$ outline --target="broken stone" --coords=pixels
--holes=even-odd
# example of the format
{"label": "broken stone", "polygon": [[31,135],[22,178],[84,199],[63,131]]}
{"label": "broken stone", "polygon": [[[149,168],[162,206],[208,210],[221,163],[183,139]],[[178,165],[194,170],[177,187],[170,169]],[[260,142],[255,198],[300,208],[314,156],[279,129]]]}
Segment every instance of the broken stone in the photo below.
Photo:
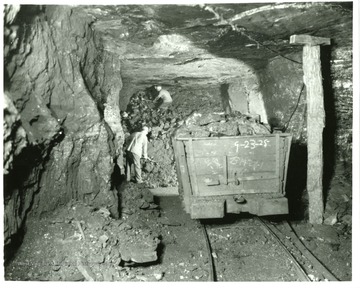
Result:
{"label": "broken stone", "polygon": [[69,275],[70,276],[66,276],[65,281],[77,282],[78,281],[84,281],[85,279],[84,275],[80,272],[77,272],[77,273]]}
{"label": "broken stone", "polygon": [[107,208],[101,207],[103,208],[101,208],[97,211],[105,217],[109,217],[111,213],[110,212]]}
{"label": "broken stone", "polygon": [[53,265],[52,268],[53,271],[59,271],[61,267],[60,265]]}
{"label": "broken stone", "polygon": [[[58,267],[58,266],[62,267],[61,266],[64,261],[66,257],[64,255],[58,254],[54,257],[54,258],[52,262],[53,262],[54,267]],[[60,268],[56,270],[56,271],[60,269]]]}
{"label": "broken stone", "polygon": [[106,281],[113,281],[113,275],[115,274],[115,270],[111,267],[107,268],[109,269],[105,269],[103,273],[102,274],[105,282]]}
{"label": "broken stone", "polygon": [[161,272],[159,273],[155,273],[153,274],[156,280],[159,281],[163,278],[164,274],[165,273]]}
{"label": "broken stone", "polygon": [[125,231],[130,230],[132,229],[132,225],[129,224],[124,222],[125,223],[121,223],[119,226],[120,231],[123,230]]}
{"label": "broken stone", "polygon": [[252,135],[253,133],[253,129],[252,131],[249,127],[240,125],[238,127],[239,134],[242,135]]}
{"label": "broken stone", "polygon": [[352,216],[350,215],[346,215],[342,217],[341,220],[342,222],[348,225],[352,225]]}
{"label": "broken stone", "polygon": [[137,279],[141,281],[147,282],[148,281],[147,277],[140,275],[136,275],[136,279]]}
{"label": "broken stone", "polygon": [[202,115],[197,121],[197,124],[201,126],[211,124],[209,123],[220,122],[222,120],[224,120],[224,115],[215,113],[211,113],[211,114]]}
{"label": "broken stone", "polygon": [[195,112],[193,112],[185,121],[185,125],[188,126],[196,125],[198,120],[202,115],[202,114]]}
{"label": "broken stone", "polygon": [[107,244],[108,238],[109,240],[108,236],[106,236],[105,234],[99,237],[99,241],[102,245],[104,249],[105,248]]}
{"label": "broken stone", "polygon": [[104,255],[95,255],[92,259],[95,263],[99,264],[104,263],[105,259]]}
{"label": "broken stone", "polygon": [[144,201],[140,206],[139,208],[142,209],[147,209],[151,206],[150,205],[148,202]]}
{"label": "broken stone", "polygon": [[129,247],[132,249],[127,248],[123,248],[120,252],[122,260],[127,261],[125,262],[132,261],[136,263],[142,263],[153,262],[157,260],[157,253],[155,250],[151,249],[147,249],[145,250],[134,247]]}
{"label": "broken stone", "polygon": [[88,265],[85,264],[86,262],[84,258],[80,256],[78,256],[77,259],[77,267],[78,269],[82,274],[87,281],[94,281],[96,280],[96,276],[93,272]]}
{"label": "broken stone", "polygon": [[327,225],[331,225],[331,226],[337,223],[337,213],[335,213],[335,214],[328,217],[324,220],[324,224]]}
{"label": "broken stone", "polygon": [[128,276],[129,279],[133,279],[137,276],[133,273],[129,273]]}

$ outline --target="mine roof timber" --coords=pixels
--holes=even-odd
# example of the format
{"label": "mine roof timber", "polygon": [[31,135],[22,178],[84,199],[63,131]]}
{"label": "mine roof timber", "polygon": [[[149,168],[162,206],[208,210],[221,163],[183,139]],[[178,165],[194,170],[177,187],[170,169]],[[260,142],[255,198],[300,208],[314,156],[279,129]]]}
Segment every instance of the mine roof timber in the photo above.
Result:
{"label": "mine roof timber", "polygon": [[292,35],[290,38],[290,44],[297,45],[308,45],[312,46],[319,45],[329,45],[331,44],[331,40],[330,38],[318,37],[307,35]]}

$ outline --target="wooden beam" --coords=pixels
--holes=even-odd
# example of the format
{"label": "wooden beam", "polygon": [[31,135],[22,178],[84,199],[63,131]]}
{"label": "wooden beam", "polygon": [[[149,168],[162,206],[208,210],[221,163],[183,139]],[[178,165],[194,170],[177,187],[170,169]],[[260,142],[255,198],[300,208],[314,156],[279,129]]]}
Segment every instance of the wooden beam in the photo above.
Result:
{"label": "wooden beam", "polygon": [[311,46],[305,45],[303,49],[303,59],[304,81],[306,86],[307,96],[307,120],[308,150],[307,177],[307,190],[309,194],[309,219],[310,223],[322,224],[323,220],[323,214],[324,210],[323,197],[323,136],[322,138],[325,119],[323,92],[320,55],[320,46]]}
{"label": "wooden beam", "polygon": [[306,86],[307,104],[307,130],[308,140],[307,183],[307,189],[309,196],[309,222],[315,224],[323,224],[324,205],[323,200],[323,137],[323,131],[325,124],[324,97],[323,93],[322,76],[320,54],[320,44],[330,45],[330,39],[326,38],[315,37],[308,35],[291,35],[290,42],[295,44],[306,44],[303,48],[303,62],[304,82]]}
{"label": "wooden beam", "polygon": [[307,35],[292,35],[290,38],[290,44],[297,45],[308,45],[312,46],[319,45],[330,45],[331,43],[331,39],[329,38],[318,37]]}

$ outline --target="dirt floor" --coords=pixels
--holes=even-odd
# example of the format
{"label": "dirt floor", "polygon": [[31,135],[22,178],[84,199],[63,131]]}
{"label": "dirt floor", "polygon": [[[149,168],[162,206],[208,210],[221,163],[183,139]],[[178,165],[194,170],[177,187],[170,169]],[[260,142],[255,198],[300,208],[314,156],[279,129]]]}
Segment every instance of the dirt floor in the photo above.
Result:
{"label": "dirt floor", "polygon": [[[193,220],[185,213],[178,196],[154,197],[144,184],[125,183],[121,186],[122,212],[122,219],[112,219],[106,207],[95,209],[80,202],[73,202],[40,219],[28,219],[26,232],[23,243],[13,259],[5,265],[5,280],[54,281],[208,281],[210,273],[209,257],[206,247],[204,235],[199,221]],[[215,223],[208,223],[209,237],[212,243],[218,281],[301,281],[292,262],[272,239],[271,235],[265,234],[252,215],[241,215]],[[326,213],[328,225],[311,225],[303,221],[291,222],[294,231],[309,250],[341,281],[351,281],[352,254],[351,237],[352,229],[351,216],[351,187],[337,171],[339,175],[334,177],[331,185]]]}

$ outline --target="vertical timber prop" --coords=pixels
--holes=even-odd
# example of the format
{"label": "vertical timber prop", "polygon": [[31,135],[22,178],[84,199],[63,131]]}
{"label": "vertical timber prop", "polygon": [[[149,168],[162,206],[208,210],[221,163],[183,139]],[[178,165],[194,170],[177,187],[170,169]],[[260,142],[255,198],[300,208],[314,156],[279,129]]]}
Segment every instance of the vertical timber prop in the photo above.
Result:
{"label": "vertical timber prop", "polygon": [[306,86],[307,104],[307,123],[308,143],[307,180],[307,189],[309,196],[309,222],[313,224],[323,224],[323,218],[324,209],[323,196],[323,131],[325,124],[324,97],[322,81],[322,76],[320,54],[320,45],[330,45],[330,38],[315,37],[308,35],[292,35],[290,38],[290,44],[299,45],[304,45],[303,50],[303,62],[304,82]]}

